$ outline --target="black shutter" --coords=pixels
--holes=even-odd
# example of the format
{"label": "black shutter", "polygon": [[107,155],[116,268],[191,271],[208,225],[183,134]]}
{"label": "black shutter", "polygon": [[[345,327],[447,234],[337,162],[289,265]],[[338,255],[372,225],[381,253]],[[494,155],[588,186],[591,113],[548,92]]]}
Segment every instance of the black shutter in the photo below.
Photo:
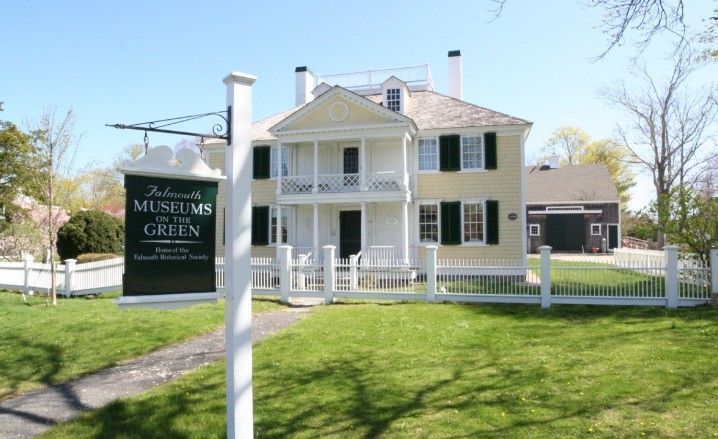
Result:
{"label": "black shutter", "polygon": [[252,245],[269,245],[269,206],[254,206],[252,209]]}
{"label": "black shutter", "polygon": [[441,237],[441,244],[448,245],[452,245],[461,244],[461,235],[462,231],[461,224],[461,202],[441,202],[440,207]]}
{"label": "black shutter", "polygon": [[485,206],[486,212],[486,244],[495,245],[499,244],[499,215],[498,200],[487,200]]}
{"label": "black shutter", "polygon": [[446,135],[439,137],[439,145],[440,149],[439,160],[440,162],[439,171],[459,171],[461,168],[461,156],[460,135]]}
{"label": "black shutter", "polygon": [[497,169],[497,162],[496,133],[494,132],[484,133],[484,138],[485,146],[484,150],[485,158],[485,169],[489,170],[493,170]]}
{"label": "black shutter", "polygon": [[253,148],[253,179],[266,179],[270,178],[270,158],[271,146],[261,146]]}

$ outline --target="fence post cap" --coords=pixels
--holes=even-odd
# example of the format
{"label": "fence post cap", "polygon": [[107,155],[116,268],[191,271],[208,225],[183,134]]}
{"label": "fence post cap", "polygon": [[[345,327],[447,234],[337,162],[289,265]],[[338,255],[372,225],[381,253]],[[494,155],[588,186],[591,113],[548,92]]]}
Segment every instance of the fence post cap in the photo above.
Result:
{"label": "fence post cap", "polygon": [[664,250],[677,250],[680,248],[676,245],[666,245],[665,247],[664,245]]}
{"label": "fence post cap", "polygon": [[23,259],[24,261],[33,262],[35,258],[33,258],[35,257],[31,254],[28,253],[23,255]]}
{"label": "fence post cap", "polygon": [[324,248],[322,249],[334,249],[337,247],[333,245],[326,245],[322,247]]}

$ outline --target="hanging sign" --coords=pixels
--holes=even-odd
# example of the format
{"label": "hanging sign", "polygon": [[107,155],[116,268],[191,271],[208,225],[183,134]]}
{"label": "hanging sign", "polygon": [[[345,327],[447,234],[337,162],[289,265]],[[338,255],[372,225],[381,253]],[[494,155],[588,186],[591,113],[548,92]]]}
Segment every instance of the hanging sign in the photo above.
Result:
{"label": "hanging sign", "polygon": [[128,175],[125,179],[126,203],[125,274],[123,284],[123,295],[130,296],[182,293],[215,292],[215,246],[217,182],[185,180]]}
{"label": "hanging sign", "polygon": [[[177,158],[180,166],[172,166],[172,151],[167,147],[158,147],[150,150],[141,163],[126,164],[124,168],[126,195],[125,226],[125,268],[122,297],[116,301],[121,308],[141,306],[145,307],[174,308],[199,303],[216,303],[219,296],[216,291],[215,258],[216,221],[218,182],[221,178],[214,172],[197,172],[209,170],[199,158],[191,156],[194,152],[188,150]],[[193,169],[186,169],[188,162],[194,163]]]}

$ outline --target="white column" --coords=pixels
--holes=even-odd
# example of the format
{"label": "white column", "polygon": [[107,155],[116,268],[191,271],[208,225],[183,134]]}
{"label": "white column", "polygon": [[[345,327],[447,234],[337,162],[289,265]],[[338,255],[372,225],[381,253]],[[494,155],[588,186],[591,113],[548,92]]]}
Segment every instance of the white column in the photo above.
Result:
{"label": "white column", "polygon": [[409,252],[408,248],[409,236],[409,226],[408,205],[408,201],[402,201],[402,233],[401,237],[402,247],[401,252],[403,261],[406,263],[409,259]]}
{"label": "white column", "polygon": [[318,146],[318,140],[314,139],[314,159],[313,166],[314,164],[313,171],[313,186],[312,193],[318,193],[318,163],[319,159]]}
{"label": "white column", "polygon": [[[279,195],[282,193],[282,159],[282,146],[281,142],[278,142],[277,147],[277,183],[276,194]],[[271,149],[270,151],[270,164],[271,162]],[[271,163],[270,165],[270,175],[271,173]]]}
{"label": "white column", "polygon": [[367,209],[366,202],[361,202],[361,250],[362,254],[366,255],[367,249]]}
{"label": "white column", "polygon": [[408,190],[408,165],[407,150],[408,150],[407,146],[408,136],[404,135],[402,139],[402,179],[403,185],[405,190]]}
{"label": "white column", "polygon": [[360,183],[360,190],[362,191],[366,190],[366,144],[365,139],[362,135],[359,151]]}
{"label": "white column", "polygon": [[317,260],[319,257],[319,206],[316,202],[313,205],[313,246],[312,253]]}
{"label": "white column", "polygon": [[225,282],[226,290],[225,323],[227,419],[227,435],[229,439],[254,437],[253,425],[252,354],[251,325],[251,195],[249,189],[252,178],[252,155],[251,134],[252,112],[252,84],[256,81],[256,77],[242,73],[233,73],[224,78],[227,89],[227,103],[231,108],[231,137],[226,150],[226,211]]}
{"label": "white column", "polygon": [[280,247],[283,243],[283,238],[282,229],[283,225],[282,218],[282,206],[280,205],[276,205],[276,212],[277,218],[276,225],[277,223],[276,234],[276,245]]}

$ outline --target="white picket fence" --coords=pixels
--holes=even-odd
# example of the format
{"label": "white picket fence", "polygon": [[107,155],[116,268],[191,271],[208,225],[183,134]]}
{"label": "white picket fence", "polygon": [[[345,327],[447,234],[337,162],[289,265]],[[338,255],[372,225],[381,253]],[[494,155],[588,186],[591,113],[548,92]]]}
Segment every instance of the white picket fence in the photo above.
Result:
{"label": "white picket fence", "polygon": [[[347,259],[336,259],[333,246],[324,247],[321,260],[302,255],[295,257],[291,246],[282,246],[278,258],[252,258],[252,294],[257,295],[277,295],[286,303],[293,297],[320,298],[330,304],[337,298],[463,302],[533,303],[546,307],[556,304],[655,305],[671,308],[706,304],[718,293],[718,282],[710,283],[718,277],[718,249],[711,252],[712,267],[694,259],[680,258],[676,247],[668,247],[661,255],[617,252],[614,258],[603,257],[603,263],[587,262],[564,263],[552,261],[549,247],[541,248],[541,258],[532,260],[526,265],[521,261],[471,260],[437,260],[436,247],[427,247],[425,261],[363,258],[355,255]],[[78,265],[71,259],[57,267],[57,292],[67,297],[122,290],[123,258]],[[50,266],[27,260],[21,263],[0,263],[0,288],[47,292],[50,288]],[[219,256],[216,260],[216,284],[219,291],[224,290],[224,260]]]}

